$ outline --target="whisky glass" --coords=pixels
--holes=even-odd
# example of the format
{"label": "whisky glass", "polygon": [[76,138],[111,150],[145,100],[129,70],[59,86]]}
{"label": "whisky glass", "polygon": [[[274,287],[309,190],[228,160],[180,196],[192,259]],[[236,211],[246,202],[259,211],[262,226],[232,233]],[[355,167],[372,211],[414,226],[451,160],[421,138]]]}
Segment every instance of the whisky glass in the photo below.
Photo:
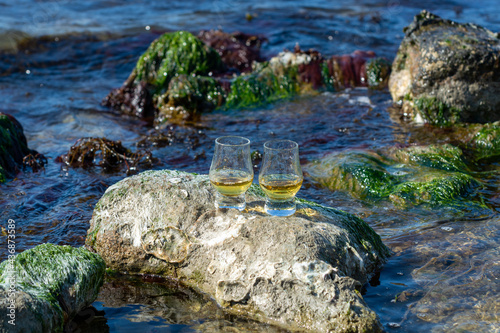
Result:
{"label": "whisky glass", "polygon": [[303,181],[303,176],[300,164],[298,145],[296,142],[288,140],[273,140],[264,143],[264,155],[261,169],[259,175],[259,182],[260,186],[266,195],[265,211],[269,214],[275,216],[289,216],[295,213],[296,208],[295,197],[301,186]]}
{"label": "whisky glass", "polygon": [[246,207],[245,193],[252,184],[254,173],[250,155],[250,140],[246,138],[237,136],[224,136],[215,139],[215,150],[210,169],[209,176],[210,181],[216,190],[216,197],[215,206],[218,208],[235,208],[241,211]]}

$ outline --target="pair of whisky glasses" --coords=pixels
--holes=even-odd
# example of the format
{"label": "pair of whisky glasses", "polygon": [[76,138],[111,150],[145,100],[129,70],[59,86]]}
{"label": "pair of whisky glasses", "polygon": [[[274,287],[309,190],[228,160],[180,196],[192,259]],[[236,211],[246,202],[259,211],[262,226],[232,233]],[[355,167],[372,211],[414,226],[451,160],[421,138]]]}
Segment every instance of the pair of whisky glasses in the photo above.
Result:
{"label": "pair of whisky glasses", "polygon": [[[303,178],[302,171],[300,166],[298,144],[289,140],[274,140],[264,143],[264,155],[259,176],[259,183],[266,196],[265,211],[269,214],[275,216],[288,216],[294,214],[296,209],[295,196],[302,184]],[[210,170],[209,177],[211,182],[217,191],[215,204],[217,208],[234,208],[242,210],[246,207],[245,193],[251,185],[253,177],[253,172],[250,154],[250,140],[242,137],[230,136],[216,139],[215,152]]]}

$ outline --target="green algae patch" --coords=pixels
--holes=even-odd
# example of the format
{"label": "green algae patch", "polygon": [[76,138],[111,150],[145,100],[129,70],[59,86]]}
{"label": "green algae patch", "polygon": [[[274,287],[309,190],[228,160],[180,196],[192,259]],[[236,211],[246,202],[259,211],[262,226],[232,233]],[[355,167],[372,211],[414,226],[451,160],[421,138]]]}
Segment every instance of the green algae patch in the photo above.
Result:
{"label": "green algae patch", "polygon": [[463,206],[460,200],[461,198],[473,200],[475,195],[475,189],[481,186],[479,182],[469,175],[461,173],[457,173],[446,175],[438,173],[437,175],[426,176],[430,179],[419,181],[415,181],[405,182],[398,185],[390,196],[390,200],[396,205],[404,207],[411,205],[419,205],[424,204],[432,206],[440,206],[459,207]]}
{"label": "green algae patch", "polygon": [[289,99],[295,96],[299,93],[299,85],[297,79],[297,66],[284,69],[281,73],[275,73],[266,63],[261,69],[253,73],[237,77],[231,84],[231,92],[228,94],[225,107],[227,109],[250,108],[256,107],[272,103],[281,100]]}
{"label": "green algae patch", "polygon": [[474,134],[471,140],[467,143],[467,147],[472,151],[473,156],[475,160],[489,159],[496,158],[500,157],[500,127],[498,123],[488,124],[482,125],[480,129]]}
{"label": "green algae patch", "polygon": [[145,82],[153,88],[153,94],[162,94],[168,89],[168,85],[171,79],[177,75],[185,74],[206,75],[211,71],[222,69],[222,63],[219,54],[213,49],[207,46],[199,39],[187,31],[179,31],[177,32],[167,33],[161,36],[151,44],[145,53],[140,57],[135,68],[136,80]]}
{"label": "green algae patch", "polygon": [[392,192],[394,184],[397,183],[397,177],[390,174],[387,169],[390,165],[381,156],[373,153],[363,152],[350,152],[329,156],[321,160],[308,166],[307,170],[311,175],[319,184],[332,190],[339,190],[348,192],[355,197],[359,199],[376,199],[386,197]]}
{"label": "green algae patch", "polygon": [[420,114],[425,121],[435,126],[442,127],[449,127],[453,124],[461,121],[460,116],[461,110],[455,107],[450,106],[434,97],[420,97],[414,101],[415,108],[419,111]]}
{"label": "green algae patch", "polygon": [[355,198],[373,202],[388,200],[400,208],[422,205],[430,207],[453,207],[458,209],[471,204],[477,207],[485,207],[484,199],[478,191],[483,187],[482,183],[474,178],[461,149],[448,144],[442,145],[418,146],[388,150],[386,154],[369,152],[347,152],[328,156],[305,167],[312,179],[319,185],[333,190],[346,192]]}
{"label": "green algae patch", "polygon": [[194,113],[200,110],[211,110],[222,105],[225,100],[225,92],[217,81],[210,77],[206,76],[201,76],[181,74],[172,78],[168,87],[168,92],[158,97],[156,104],[161,113],[168,113],[170,108],[174,108],[179,106],[188,111]]}
{"label": "green algae patch", "polygon": [[57,314],[56,327],[51,327],[56,331],[62,332],[64,321],[70,318],[94,301],[102,284],[106,265],[100,256],[83,248],[75,248],[68,246],[59,246],[51,244],[43,244],[14,256],[13,261],[6,260],[0,264],[0,285],[5,288],[13,276],[16,282],[16,290],[25,293],[35,300],[30,311],[35,311],[34,315],[41,320],[48,313],[36,313],[37,309],[44,309],[52,314]]}
{"label": "green algae patch", "polygon": [[447,171],[458,172],[467,172],[469,169],[467,165],[461,149],[457,147],[447,144],[442,145],[416,146],[409,147],[405,149],[399,149],[395,150],[391,157],[399,162],[407,165],[420,166]]}
{"label": "green algae patch", "polygon": [[366,82],[369,88],[376,89],[382,89],[387,87],[387,82],[389,78],[389,75],[391,71],[391,63],[387,59],[383,58],[375,58],[369,59],[366,63]]}

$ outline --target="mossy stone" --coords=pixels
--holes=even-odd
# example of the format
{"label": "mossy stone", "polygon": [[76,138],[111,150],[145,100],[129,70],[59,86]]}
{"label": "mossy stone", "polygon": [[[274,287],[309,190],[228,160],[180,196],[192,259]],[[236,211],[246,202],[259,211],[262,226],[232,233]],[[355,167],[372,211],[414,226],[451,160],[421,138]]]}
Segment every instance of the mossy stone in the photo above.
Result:
{"label": "mossy stone", "polygon": [[202,76],[181,74],[172,78],[168,87],[168,92],[158,98],[157,102],[157,106],[160,111],[169,109],[172,107],[182,107],[186,110],[194,113],[203,110],[211,110],[222,105],[225,99],[225,92],[217,81],[210,77],[206,76]]}
{"label": "mossy stone", "polygon": [[366,62],[366,74],[368,87],[374,89],[381,89],[386,87],[389,76],[391,69],[391,63],[387,59],[378,57],[380,58],[376,58],[370,59]]}
{"label": "mossy stone", "polygon": [[174,76],[182,74],[208,75],[209,71],[214,71],[222,69],[223,65],[219,54],[213,49],[209,47],[196,37],[187,31],[178,31],[164,34],[152,43],[143,55],[139,59],[135,68],[136,77],[136,81],[144,81],[151,87],[153,95],[162,94],[167,91],[170,81]]}
{"label": "mossy stone", "polygon": [[468,147],[472,150],[475,160],[488,159],[494,158],[500,156],[500,127],[497,122],[492,124],[487,124],[483,125],[481,129],[473,136],[472,140],[468,143]]}
{"label": "mossy stone", "polygon": [[420,181],[410,181],[402,183],[396,186],[393,193],[389,197],[394,204],[405,207],[411,205],[417,205],[424,204],[433,207],[439,206],[460,207],[463,205],[460,199],[473,198],[475,195],[475,190],[481,184],[471,176],[463,173],[457,173],[449,174],[437,173],[429,175]]}
{"label": "mossy stone", "polygon": [[469,168],[461,149],[448,144],[442,145],[418,146],[394,149],[390,149],[385,154],[369,152],[349,152],[328,156],[320,161],[308,165],[305,169],[318,184],[327,188],[346,192],[358,199],[370,201],[388,200],[400,208],[404,208],[414,205],[423,205],[431,207],[453,207],[458,208],[471,204],[480,207],[484,207],[483,197],[477,190],[482,187],[481,183],[472,176],[474,174]]}
{"label": "mossy stone", "polygon": [[[105,267],[103,259],[97,254],[91,252],[84,248],[74,248],[70,246],[59,246],[47,243],[40,245],[16,255],[12,260],[5,260],[0,265],[0,286],[8,288],[11,277],[15,276],[16,290],[26,293],[39,302],[46,303],[50,306],[33,306],[30,311],[37,311],[37,309],[50,309],[51,314],[56,313],[59,318],[55,321],[59,325],[51,329],[62,333],[64,321],[72,317],[85,307],[89,306],[95,299],[103,282]],[[42,320],[46,313],[35,313],[36,317]]]}
{"label": "mossy stone", "polygon": [[370,154],[366,152],[349,152],[327,157],[319,162],[312,164],[308,169],[312,174],[314,179],[320,182],[320,184],[333,190],[339,190],[348,192],[355,197],[359,199],[376,199],[388,196],[391,192],[395,183],[397,183],[397,177],[390,174],[387,170],[388,165],[387,161],[383,161],[382,157],[376,154]]}
{"label": "mossy stone", "polygon": [[460,148],[447,144],[442,145],[418,146],[409,147],[405,149],[397,149],[391,157],[401,163],[417,166],[421,166],[436,169],[455,172],[467,172],[468,170],[462,150]]}
{"label": "mossy stone", "polygon": [[450,106],[434,97],[420,97],[414,101],[414,105],[426,122],[436,126],[443,127],[448,127],[455,123],[460,122],[460,115],[461,111],[457,108]]}
{"label": "mossy stone", "polygon": [[297,66],[292,66],[287,68],[283,68],[283,73],[274,73],[272,69],[267,65],[263,65],[261,69],[250,74],[238,76],[231,84],[231,91],[227,97],[225,108],[229,109],[238,108],[252,108],[275,102],[279,100],[284,100],[296,96],[299,92],[299,86],[297,78]]}

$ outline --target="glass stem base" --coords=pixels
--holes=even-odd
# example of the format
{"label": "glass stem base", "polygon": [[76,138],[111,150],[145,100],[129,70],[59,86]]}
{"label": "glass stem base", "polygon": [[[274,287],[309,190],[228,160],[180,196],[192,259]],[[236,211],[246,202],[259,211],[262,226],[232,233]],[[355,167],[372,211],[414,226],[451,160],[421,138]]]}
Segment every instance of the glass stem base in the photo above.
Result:
{"label": "glass stem base", "polygon": [[289,216],[294,214],[296,210],[296,206],[294,198],[287,200],[277,201],[266,198],[265,208],[265,212],[273,216]]}
{"label": "glass stem base", "polygon": [[217,192],[216,191],[215,207],[218,208],[233,208],[237,209],[241,211],[245,209],[246,205],[245,193],[242,194],[237,196],[225,196]]}

